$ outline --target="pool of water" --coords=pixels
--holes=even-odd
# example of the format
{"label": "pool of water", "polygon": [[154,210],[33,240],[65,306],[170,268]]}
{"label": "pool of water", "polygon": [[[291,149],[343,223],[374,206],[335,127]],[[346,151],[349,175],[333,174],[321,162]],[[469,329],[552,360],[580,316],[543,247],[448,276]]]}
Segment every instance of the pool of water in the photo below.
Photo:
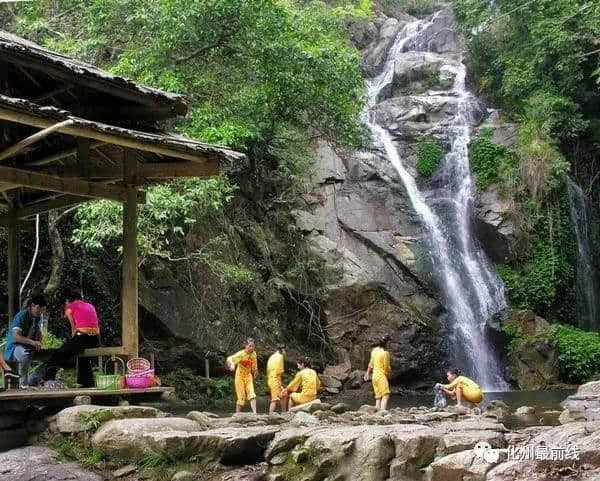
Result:
{"label": "pool of water", "polygon": [[[535,408],[534,414],[526,417],[511,415],[504,423],[510,428],[516,428],[534,425],[558,425],[558,416],[561,410],[560,403],[568,396],[574,393],[574,390],[556,390],[552,391],[522,391],[486,392],[481,406],[484,408],[491,400],[500,400],[507,404],[512,412],[521,406],[531,406]],[[210,411],[223,416],[230,416],[235,407],[233,399],[222,399],[209,406],[179,403],[172,405],[160,405],[159,408],[175,415],[184,415],[191,410]],[[433,406],[433,393],[415,394],[393,395],[390,399],[389,408],[397,407],[406,408],[424,406]],[[324,402],[333,403],[344,402],[356,409],[365,404],[373,404],[374,402],[368,392],[348,390],[339,395],[332,397],[322,398]],[[267,397],[258,397],[257,402],[258,411],[263,413],[268,411],[269,401]],[[247,406],[245,410],[250,410]]]}

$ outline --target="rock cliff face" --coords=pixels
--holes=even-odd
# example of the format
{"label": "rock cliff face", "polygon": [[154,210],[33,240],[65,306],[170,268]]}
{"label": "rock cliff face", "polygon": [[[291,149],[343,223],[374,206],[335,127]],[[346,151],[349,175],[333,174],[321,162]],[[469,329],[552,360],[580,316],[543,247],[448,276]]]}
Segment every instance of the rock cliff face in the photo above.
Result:
{"label": "rock cliff face", "polygon": [[420,229],[404,196],[398,186],[384,179],[384,164],[376,155],[343,151],[337,152],[323,143],[318,149],[317,167],[314,189],[306,199],[312,209],[312,213],[298,215],[298,221],[307,233],[316,251],[333,267],[340,270],[339,282],[331,288],[324,311],[328,335],[340,362],[350,362],[352,369],[365,368],[372,343],[388,332],[392,337],[391,349],[395,370],[399,376],[428,372],[428,367],[435,365],[439,356],[436,335],[436,324],[441,308],[431,295],[431,290],[417,269],[418,243],[421,234]]}

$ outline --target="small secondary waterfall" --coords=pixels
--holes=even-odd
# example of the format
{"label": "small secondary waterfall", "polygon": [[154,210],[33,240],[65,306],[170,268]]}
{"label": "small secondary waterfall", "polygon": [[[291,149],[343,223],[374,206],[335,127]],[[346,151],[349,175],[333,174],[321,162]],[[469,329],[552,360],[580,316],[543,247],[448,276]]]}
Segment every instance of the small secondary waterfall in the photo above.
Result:
{"label": "small secondary waterfall", "polygon": [[420,20],[409,23],[401,30],[390,49],[381,73],[367,82],[368,103],[365,120],[373,135],[375,142],[383,148],[385,155],[397,172],[405,188],[414,209],[420,218],[425,230],[435,275],[443,295],[445,305],[450,314],[452,356],[457,364],[462,367],[487,390],[505,390],[507,386],[502,374],[502,367],[485,335],[486,320],[506,307],[503,283],[472,235],[471,220],[473,197],[468,152],[476,100],[465,87],[466,69],[462,63],[458,65],[455,81],[451,91],[428,93],[443,96],[446,101],[455,103],[456,112],[445,129],[452,148],[441,161],[439,174],[443,179],[442,186],[425,192],[420,191],[415,179],[407,167],[389,131],[377,122],[373,111],[383,93],[393,82],[396,58],[404,51],[427,51],[426,41],[420,35],[431,23],[435,16],[428,20]]}
{"label": "small secondary waterfall", "polygon": [[579,327],[586,330],[600,330],[600,288],[597,275],[592,262],[592,236],[590,230],[591,224],[589,216],[589,207],[587,199],[583,191],[576,183],[569,179],[570,207],[572,219],[575,231],[577,244],[576,291],[577,310]]}

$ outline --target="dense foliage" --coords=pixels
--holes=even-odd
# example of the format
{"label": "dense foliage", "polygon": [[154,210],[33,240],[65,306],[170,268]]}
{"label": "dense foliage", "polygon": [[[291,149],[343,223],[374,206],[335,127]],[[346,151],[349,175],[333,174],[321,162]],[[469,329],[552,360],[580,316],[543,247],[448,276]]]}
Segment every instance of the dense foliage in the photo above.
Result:
{"label": "dense foliage", "polygon": [[483,189],[487,189],[493,184],[499,184],[506,189],[506,185],[513,176],[517,161],[515,154],[505,147],[495,143],[491,140],[492,130],[488,129],[482,132],[480,136],[473,141],[470,147],[470,164],[476,175],[476,181],[479,188]]}
{"label": "dense foliage", "polygon": [[436,170],[444,154],[443,150],[433,138],[429,138],[421,141],[418,147],[418,157],[416,167],[419,174],[423,177],[430,177]]}
{"label": "dense foliage", "polygon": [[515,268],[505,264],[498,267],[504,281],[511,302],[515,307],[532,309],[540,315],[552,320],[559,320],[565,322],[572,322],[574,315],[574,276],[575,242],[569,209],[568,199],[564,198],[553,208],[554,212],[546,211],[539,213],[531,236],[532,252],[530,256]]}

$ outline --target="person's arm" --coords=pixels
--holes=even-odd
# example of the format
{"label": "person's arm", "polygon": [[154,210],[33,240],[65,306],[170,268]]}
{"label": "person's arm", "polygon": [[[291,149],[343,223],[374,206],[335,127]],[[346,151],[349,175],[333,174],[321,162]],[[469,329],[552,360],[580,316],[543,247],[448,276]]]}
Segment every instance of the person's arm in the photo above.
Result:
{"label": "person's arm", "polygon": [[21,334],[21,327],[13,327],[13,337],[15,342],[19,344],[29,345],[33,347],[38,350],[41,349],[42,345],[41,341],[33,340],[26,337]]}
{"label": "person's arm", "polygon": [[11,367],[7,364],[1,352],[0,353],[0,366],[4,372],[12,372],[12,371]]}
{"label": "person's arm", "polygon": [[374,354],[372,350],[370,357],[370,360],[366,371],[363,378],[365,382],[369,381],[370,375],[372,371],[374,362]]}
{"label": "person's arm", "polygon": [[65,310],[65,315],[67,318],[69,322],[71,329],[71,336],[74,337],[75,335],[75,324],[72,313],[72,308],[71,310],[70,308]]}
{"label": "person's arm", "polygon": [[389,377],[391,374],[391,360],[389,351],[385,351],[384,358],[384,371],[386,376]]}
{"label": "person's arm", "polygon": [[251,368],[254,379],[255,378],[258,376],[258,368],[257,357],[256,352],[253,352],[252,359],[252,366]]}
{"label": "person's arm", "polygon": [[228,357],[226,361],[226,364],[229,370],[233,372],[235,370],[235,366],[239,363],[244,353],[244,351],[242,350]]}
{"label": "person's arm", "polygon": [[458,377],[448,384],[438,384],[437,386],[443,391],[448,394],[452,394],[454,391],[456,387],[460,382],[460,380]]}
{"label": "person's arm", "polygon": [[321,386],[320,378],[319,377],[317,373],[316,378],[316,394],[318,394],[320,390]]}
{"label": "person's arm", "polygon": [[284,391],[289,392],[293,392],[297,390],[300,386],[302,381],[301,371],[297,373],[295,377],[289,384]]}

